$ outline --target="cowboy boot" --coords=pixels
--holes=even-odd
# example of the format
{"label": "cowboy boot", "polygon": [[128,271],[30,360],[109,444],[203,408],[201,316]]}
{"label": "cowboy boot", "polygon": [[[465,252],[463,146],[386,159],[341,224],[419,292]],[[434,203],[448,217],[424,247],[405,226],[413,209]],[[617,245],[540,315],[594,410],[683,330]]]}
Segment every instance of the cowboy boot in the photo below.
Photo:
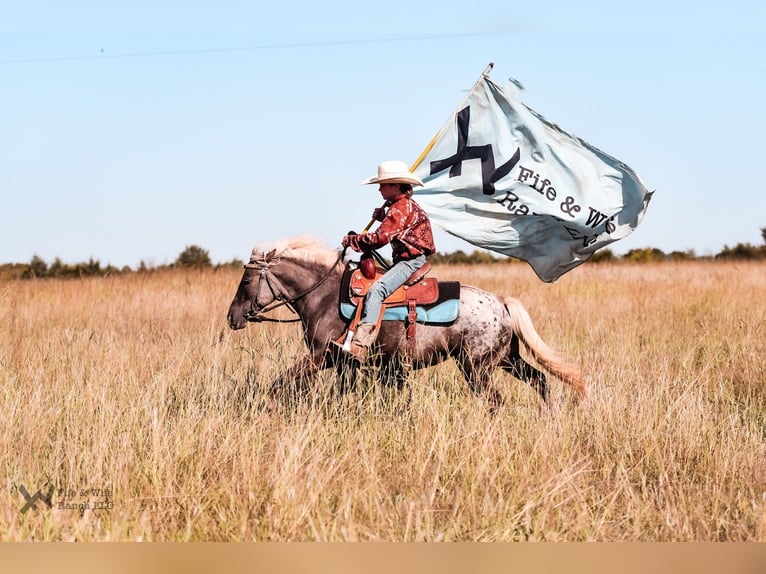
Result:
{"label": "cowboy boot", "polygon": [[377,324],[358,324],[350,343],[350,354],[361,363],[365,361],[369,349],[375,341],[377,337]]}
{"label": "cowboy boot", "polygon": [[377,325],[373,324],[358,324],[356,330],[347,332],[343,341],[339,340],[329,342],[330,348],[337,352],[346,353],[362,364],[366,358],[368,348],[376,340],[376,332]]}

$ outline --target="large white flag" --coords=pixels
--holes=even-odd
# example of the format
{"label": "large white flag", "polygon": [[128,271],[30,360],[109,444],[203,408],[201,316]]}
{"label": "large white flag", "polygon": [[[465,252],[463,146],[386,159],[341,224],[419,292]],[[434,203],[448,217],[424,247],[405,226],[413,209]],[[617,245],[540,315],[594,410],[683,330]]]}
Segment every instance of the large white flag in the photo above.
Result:
{"label": "large white flag", "polygon": [[438,133],[416,164],[413,172],[424,181],[424,188],[416,188],[415,197],[434,223],[446,231],[475,245],[527,261],[543,282],[553,282],[566,272],[587,260],[595,251],[629,234],[640,223],[652,195],[630,167],[563,130],[526,106],[515,97],[515,89],[503,90],[488,78],[489,67],[449,120]]}

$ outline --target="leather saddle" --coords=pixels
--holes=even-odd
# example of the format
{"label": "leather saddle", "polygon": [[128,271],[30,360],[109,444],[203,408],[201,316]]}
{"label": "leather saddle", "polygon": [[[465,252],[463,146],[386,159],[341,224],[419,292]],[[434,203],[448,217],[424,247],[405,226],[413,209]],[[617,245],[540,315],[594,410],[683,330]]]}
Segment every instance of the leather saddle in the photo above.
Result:
{"label": "leather saddle", "polygon": [[[427,274],[431,271],[431,265],[427,263],[419,269],[383,302],[383,313],[382,320],[410,320],[414,319],[418,322],[428,324],[449,324],[457,318],[459,309],[460,283],[455,281],[443,282]],[[342,276],[339,299],[341,316],[345,319],[353,319],[371,285],[385,273],[385,269],[375,266],[375,278],[367,278],[355,261],[349,261]]]}

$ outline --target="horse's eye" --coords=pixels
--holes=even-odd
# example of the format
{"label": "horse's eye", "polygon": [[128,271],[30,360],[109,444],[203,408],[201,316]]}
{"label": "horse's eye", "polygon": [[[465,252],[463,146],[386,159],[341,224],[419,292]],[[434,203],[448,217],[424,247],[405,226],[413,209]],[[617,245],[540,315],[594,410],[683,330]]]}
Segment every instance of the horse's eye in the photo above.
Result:
{"label": "horse's eye", "polygon": [[251,281],[250,279],[242,279],[242,285],[248,285],[252,282]]}

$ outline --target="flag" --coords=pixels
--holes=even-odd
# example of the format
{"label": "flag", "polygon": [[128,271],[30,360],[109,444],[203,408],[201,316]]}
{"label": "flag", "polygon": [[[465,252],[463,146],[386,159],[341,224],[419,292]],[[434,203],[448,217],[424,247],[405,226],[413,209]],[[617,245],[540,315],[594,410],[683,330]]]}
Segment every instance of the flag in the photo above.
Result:
{"label": "flag", "polygon": [[425,184],[416,190],[415,198],[428,214],[434,224],[471,244],[526,261],[542,281],[551,282],[588,259],[595,251],[628,235],[641,221],[652,195],[630,167],[562,129],[523,104],[516,96],[515,88],[503,89],[488,78],[489,67],[413,166],[413,171]]}

